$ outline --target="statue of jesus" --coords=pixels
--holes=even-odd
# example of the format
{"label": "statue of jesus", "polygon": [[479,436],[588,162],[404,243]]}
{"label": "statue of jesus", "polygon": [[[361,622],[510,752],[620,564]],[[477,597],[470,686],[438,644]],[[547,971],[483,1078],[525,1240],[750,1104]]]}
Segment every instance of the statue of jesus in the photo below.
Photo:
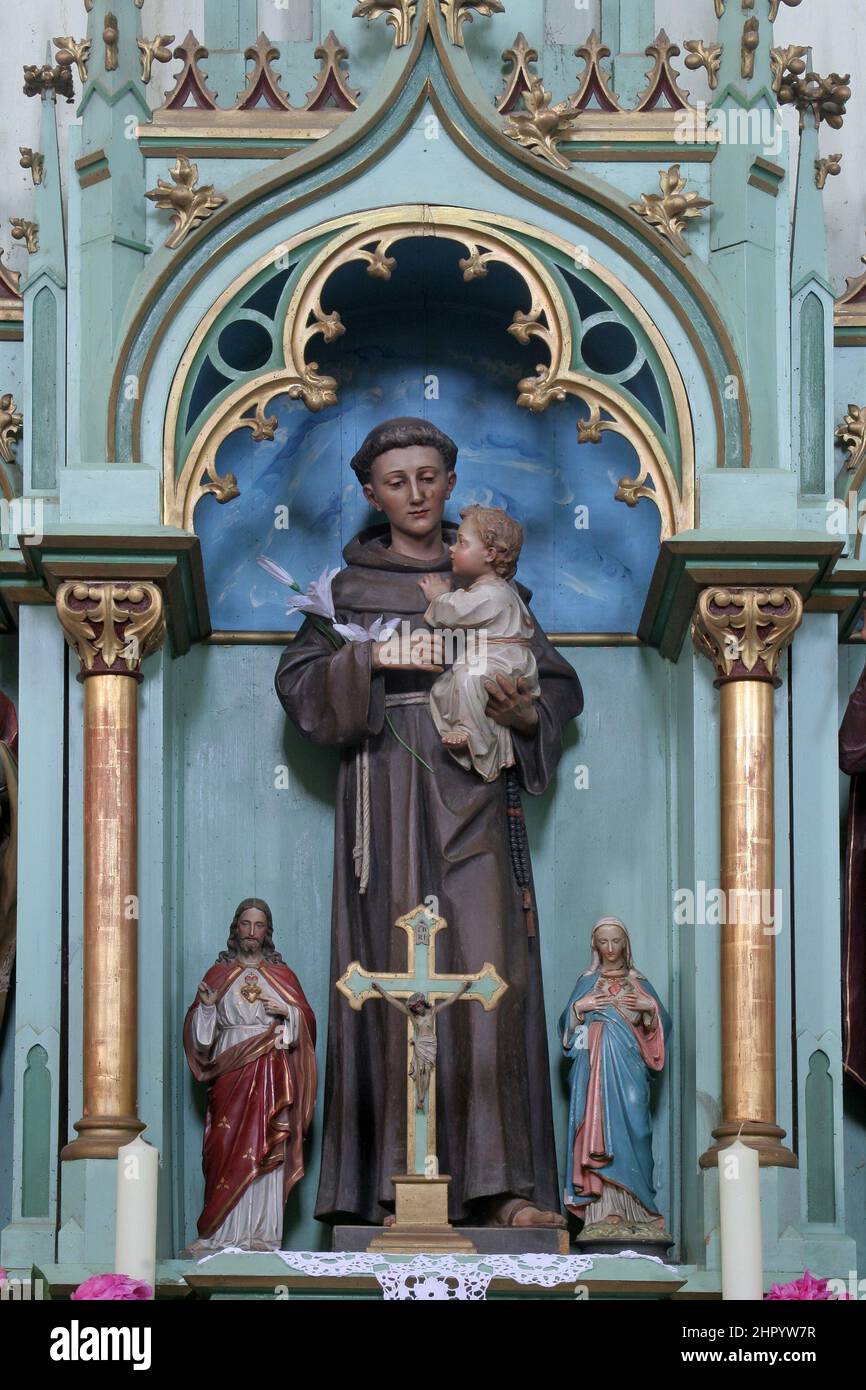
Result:
{"label": "statue of jesus", "polygon": [[[332,584],[336,621],[369,628],[380,615],[409,626],[412,644],[352,640],[337,650],[309,619],[282,655],[276,678],[277,693],[292,721],[311,742],[343,752],[337,788],[332,914],[332,980],[354,959],[387,973],[403,969],[395,918],[434,894],[451,927],[441,947],[444,972],[464,972],[479,960],[493,961],[509,987],[497,1010],[453,1009],[440,1016],[437,1143],[440,1166],[450,1174],[449,1219],[487,1224],[561,1226],[539,946],[527,900],[532,876],[525,851],[517,874],[509,832],[515,809],[504,775],[488,783],[458,764],[443,745],[430,711],[430,690],[442,669],[442,639],[423,622],[428,603],[419,582],[426,574],[450,575],[456,527],[444,521],[444,508],[456,484],[457,445],[427,420],[397,418],[374,428],[351,462],[365,496],[388,524],[362,532],[344,550],[346,565]],[[393,1009],[354,1011],[338,996],[330,1009],[321,1172],[316,1211],[319,1219],[384,1223],[394,1205],[393,1174],[406,1171],[405,1106],[406,1033],[403,1018]],[[518,784],[532,795],[547,790],[560,759],[562,728],[582,710],[582,691],[574,670],[553,648],[536,623],[533,644],[540,684],[539,698],[503,674],[488,683],[488,715],[511,732]]]}

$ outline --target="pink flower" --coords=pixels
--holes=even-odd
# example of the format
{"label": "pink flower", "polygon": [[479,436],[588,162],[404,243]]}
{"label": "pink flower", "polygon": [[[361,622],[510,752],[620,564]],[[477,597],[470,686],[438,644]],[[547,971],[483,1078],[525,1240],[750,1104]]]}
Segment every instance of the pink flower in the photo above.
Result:
{"label": "pink flower", "polygon": [[807,1269],[801,1279],[782,1284],[774,1284],[769,1293],[764,1296],[764,1301],[827,1301],[850,1300],[851,1295],[847,1293],[836,1294],[829,1289],[827,1280],[822,1278],[815,1279]]}
{"label": "pink flower", "polygon": [[71,1299],[88,1301],[101,1300],[128,1301],[152,1299],[154,1291],[149,1284],[125,1275],[113,1274],[93,1275],[81,1285],[71,1294]]}

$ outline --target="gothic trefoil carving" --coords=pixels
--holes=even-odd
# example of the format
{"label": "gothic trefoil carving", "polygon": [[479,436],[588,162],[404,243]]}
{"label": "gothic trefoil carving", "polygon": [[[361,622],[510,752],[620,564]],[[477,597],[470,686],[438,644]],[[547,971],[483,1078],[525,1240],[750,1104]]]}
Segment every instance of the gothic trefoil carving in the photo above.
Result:
{"label": "gothic trefoil carving", "polygon": [[617,112],[622,110],[617,93],[612,89],[610,75],[602,66],[602,60],[611,56],[611,49],[602,42],[594,29],[585,42],[575,50],[575,54],[585,62],[578,89],[569,100],[572,106],[577,110],[583,110],[591,107],[610,112]]}
{"label": "gothic trefoil carving", "polygon": [[245,50],[245,59],[253,65],[247,76],[246,86],[237,99],[235,110],[252,110],[263,102],[273,110],[291,110],[291,105],[288,96],[281,87],[279,76],[271,64],[279,59],[279,48],[263,32],[258,35],[256,43]]}
{"label": "gothic trefoil carving", "polygon": [[702,197],[695,192],[686,192],[686,181],[680,176],[680,165],[676,164],[659,173],[660,194],[642,194],[640,203],[631,203],[630,208],[644,218],[684,256],[690,255],[690,249],[683,236],[688,220],[699,217],[704,209],[712,206],[712,201]]}
{"label": "gothic trefoil carving", "polygon": [[657,110],[683,110],[689,107],[689,95],[679,84],[678,77],[671,60],[680,54],[680,48],[672,42],[663,28],[645,51],[647,56],[653,58],[654,64],[647,76],[647,85],[637,98],[636,109],[645,112]]}
{"label": "gothic trefoil carving", "polygon": [[163,110],[179,110],[191,104],[199,109],[214,110],[217,104],[217,95],[206,86],[207,74],[200,69],[199,62],[208,56],[208,49],[202,45],[190,29],[183,41],[174,51],[174,58],[180,60],[183,65],[176,79],[175,85],[165,98]]}
{"label": "gothic trefoil carving", "polygon": [[353,12],[353,17],[373,20],[384,16],[387,25],[394,29],[394,44],[397,48],[405,46],[410,41],[413,21],[415,17],[417,8],[416,0],[359,0]]}
{"label": "gothic trefoil carving", "polygon": [[558,168],[566,170],[570,168],[570,162],[558,149],[559,144],[571,138],[579,115],[569,99],[551,106],[551,93],[545,89],[543,80],[539,77],[532,79],[529,90],[522,95],[524,110],[517,109],[505,120],[505,134]]}
{"label": "gothic trefoil carving", "polygon": [[166,240],[166,246],[173,249],[179,246],[190,232],[226,201],[225,196],[216,192],[213,185],[196,186],[198,182],[198,165],[191,163],[187,156],[180,155],[170,171],[173,184],[159,179],[156,188],[148,191],[145,196],[159,208],[171,211],[175,229]]}
{"label": "gothic trefoil carving", "polygon": [[357,109],[360,92],[349,86],[348,71],[342,66],[348,57],[348,51],[332,29],[323,41],[315,50],[314,56],[319,60],[321,65],[314,88],[307,96],[304,110],[313,112],[323,109],[332,101],[338,109],[349,111]]}
{"label": "gothic trefoil carving", "polygon": [[502,0],[440,0],[440,7],[445,18],[448,36],[451,42],[458,46],[464,47],[463,27],[468,22],[472,22],[475,14],[486,16],[506,12]]}

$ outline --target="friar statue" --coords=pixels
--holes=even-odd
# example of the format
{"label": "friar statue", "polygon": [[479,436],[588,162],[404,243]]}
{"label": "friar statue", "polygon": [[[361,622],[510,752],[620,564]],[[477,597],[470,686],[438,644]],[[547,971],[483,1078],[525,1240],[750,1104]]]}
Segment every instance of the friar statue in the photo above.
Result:
{"label": "friar statue", "polygon": [[272,915],[267,903],[255,897],[240,902],[230,926],[227,946],[205,976],[185,1019],[183,1038],[187,1060],[195,1079],[208,1084],[208,1103],[203,1144],[205,1202],[198,1223],[199,1239],[188,1247],[187,1254],[197,1256],[230,1247],[264,1251],[280,1249],[286,1203],[291,1190],[304,1174],[303,1141],[311,1120],[316,1099],[315,1018],[298,981],[274,948]]}
{"label": "friar statue", "polygon": [[[532,875],[524,846],[513,846],[520,787],[535,795],[548,788],[560,758],[562,729],[582,708],[582,691],[574,671],[536,627],[533,643],[541,696],[532,700],[522,684],[501,676],[489,683],[489,715],[513,734],[517,805],[506,773],[490,783],[459,764],[444,746],[430,712],[430,690],[442,669],[442,639],[423,623],[428,603],[419,581],[428,574],[449,575],[457,527],[443,521],[446,503],[456,484],[457,445],[429,421],[395,418],[374,428],[351,462],[366,499],[388,523],[362,532],[344,549],[345,567],[332,583],[336,621],[369,629],[380,615],[421,636],[409,643],[352,640],[337,649],[309,619],[282,655],[276,678],[277,693],[293,723],[311,742],[343,750],[337,788],[332,917],[332,981],[355,959],[385,973],[405,970],[406,939],[392,924],[415,905],[434,895],[450,929],[437,940],[437,970],[464,973],[489,960],[509,986],[497,1010],[452,1008],[438,1018],[437,1141],[440,1170],[450,1174],[449,1219],[491,1224],[561,1226],[540,959],[533,913],[525,911]],[[392,1175],[406,1171],[406,1022],[399,1012],[383,1004],[357,1012],[336,995],[330,1009],[321,1172],[316,1214],[320,1219],[388,1224],[394,1200]]]}

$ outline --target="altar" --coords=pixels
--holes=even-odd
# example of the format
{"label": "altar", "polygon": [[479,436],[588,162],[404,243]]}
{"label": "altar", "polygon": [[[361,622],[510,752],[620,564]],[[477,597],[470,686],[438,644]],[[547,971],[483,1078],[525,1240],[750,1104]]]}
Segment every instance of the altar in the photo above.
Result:
{"label": "altar", "polygon": [[[866,1232],[852,1176],[866,1151],[862,1106],[843,1094],[839,721],[863,663],[855,641],[866,576],[856,537],[825,524],[837,500],[866,477],[856,419],[836,429],[857,388],[866,342],[863,276],[838,297],[829,286],[818,130],[832,113],[778,58],[779,0],[756,0],[754,42],[744,57],[740,5],[705,2],[699,20],[721,45],[674,44],[639,0],[602,0],[593,33],[579,8],[530,0],[296,4],[271,38],[246,0],[209,0],[203,34],[153,36],[147,0],[91,0],[84,41],[56,40],[51,62],[28,69],[26,114],[39,113],[27,258],[19,275],[0,265],[0,405],[4,532],[0,571],[0,682],[20,720],[14,997],[0,1035],[1,1265],[63,1299],[88,1278],[114,1270],[118,1152],[139,1135],[158,1151],[154,1268],[157,1299],[719,1298],[723,1287],[719,1155],[737,1141],[757,1155],[765,1287],[811,1270],[847,1280]],[[515,720],[512,788],[437,778],[435,818],[417,689],[393,680],[375,707],[379,635],[330,640],[311,622],[422,625],[427,599],[403,597],[432,563],[399,548],[381,477],[352,464],[372,430],[409,419],[455,443],[438,549],[474,508],[519,520],[523,538],[515,578],[540,642],[540,716]],[[203,1133],[222,1185],[248,1155],[219,1150],[213,1029],[250,1029],[244,1064],[262,1061],[245,1009],[183,1041],[195,1009],[218,1010],[228,988],[283,1006],[256,1023],[286,1033],[266,1073],[277,1097],[266,1119],[304,1107],[277,1251],[183,1254],[226,1217],[202,1170]],[[605,975],[600,925],[623,930],[614,964],[628,980],[630,1065],[652,1072],[639,1139],[652,1183],[624,1184],[642,1216],[659,1217],[659,1246],[581,1247],[574,1060],[601,1043],[573,982]],[[453,1185],[440,1214],[476,1251],[442,1258],[367,1249],[385,1219],[391,1174],[439,1180],[438,1159]],[[801,130],[769,154],[759,124],[732,143],[706,115],[794,105]],[[299,690],[298,655],[311,640],[366,676]],[[428,1034],[426,1093],[415,1078],[424,1050],[410,1018],[390,1019],[387,995],[431,1009],[461,994]],[[557,1216],[545,1233],[484,1220],[479,1194]],[[260,914],[266,947],[243,984],[235,941],[245,911]],[[606,1092],[606,1138],[625,1144],[629,1105]],[[424,912],[423,933],[393,944],[411,914]],[[58,112],[74,92],[75,115],[58,144]],[[262,1173],[278,1140],[262,1131]],[[539,1144],[556,1160],[545,1188]]]}

